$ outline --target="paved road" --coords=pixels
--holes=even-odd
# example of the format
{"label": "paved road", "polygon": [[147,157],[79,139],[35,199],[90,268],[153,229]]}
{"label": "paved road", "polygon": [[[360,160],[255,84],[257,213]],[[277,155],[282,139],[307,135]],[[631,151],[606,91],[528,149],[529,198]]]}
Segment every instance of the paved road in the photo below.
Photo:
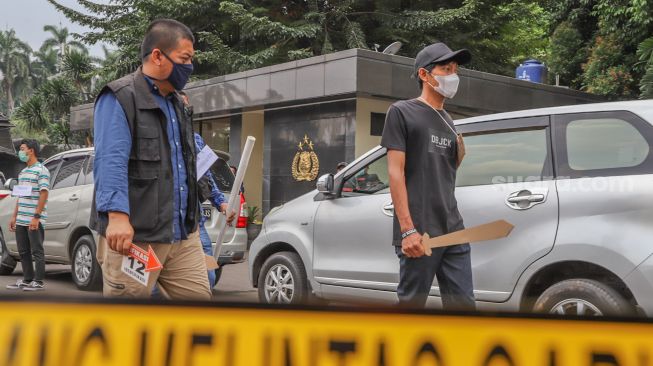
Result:
{"label": "paved road", "polygon": [[[41,292],[29,292],[9,290],[4,287],[8,284],[15,283],[17,279],[22,278],[22,270],[19,263],[13,275],[0,277],[0,297],[3,294],[17,293],[23,296],[43,296],[52,295],[76,298],[98,298],[102,296],[101,292],[93,292],[81,291],[77,289],[72,280],[70,270],[70,266],[64,265],[47,265],[45,282],[46,284],[46,290]],[[227,301],[234,302],[258,302],[256,289],[251,287],[249,280],[246,262],[241,264],[229,265],[224,267],[221,279],[213,292],[214,295],[213,300],[219,302]]]}

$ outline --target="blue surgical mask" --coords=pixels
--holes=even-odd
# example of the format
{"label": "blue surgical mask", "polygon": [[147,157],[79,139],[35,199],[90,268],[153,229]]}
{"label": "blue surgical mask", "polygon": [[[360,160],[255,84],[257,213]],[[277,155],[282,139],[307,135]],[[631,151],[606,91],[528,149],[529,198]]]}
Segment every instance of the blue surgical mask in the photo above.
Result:
{"label": "blue surgical mask", "polygon": [[182,90],[185,86],[189,78],[193,71],[193,64],[180,64],[175,62],[165,53],[162,50],[161,52],[173,65],[173,69],[167,79],[176,90]]}
{"label": "blue surgical mask", "polygon": [[29,159],[29,158],[28,154],[24,151],[20,150],[18,153],[19,160],[26,163]]}

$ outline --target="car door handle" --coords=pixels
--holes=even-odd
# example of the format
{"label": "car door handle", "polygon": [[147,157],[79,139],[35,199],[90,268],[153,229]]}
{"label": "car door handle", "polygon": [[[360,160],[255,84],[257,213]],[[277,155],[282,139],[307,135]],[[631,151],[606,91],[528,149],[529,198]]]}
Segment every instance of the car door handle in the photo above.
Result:
{"label": "car door handle", "polygon": [[382,209],[383,213],[387,216],[392,217],[394,216],[394,207],[393,202],[388,202],[390,203],[385,204]]}
{"label": "car door handle", "polygon": [[70,197],[69,200],[70,201],[76,201],[80,198],[76,195],[74,195]]}
{"label": "car door handle", "polygon": [[541,204],[545,202],[548,194],[548,189],[532,188],[534,189],[525,189],[511,193],[506,199],[505,204],[512,209],[519,210],[526,210],[531,208],[536,205]]}
{"label": "car door handle", "polygon": [[520,196],[512,197],[508,198],[508,202],[513,203],[529,202],[531,203],[540,202],[544,201],[545,196],[542,194],[531,194],[533,195],[524,196]]}

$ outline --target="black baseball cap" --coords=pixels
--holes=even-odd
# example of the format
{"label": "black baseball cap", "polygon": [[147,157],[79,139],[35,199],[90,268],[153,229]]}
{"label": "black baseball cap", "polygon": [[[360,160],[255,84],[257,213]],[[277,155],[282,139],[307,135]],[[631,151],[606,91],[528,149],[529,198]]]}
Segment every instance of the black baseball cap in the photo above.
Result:
{"label": "black baseball cap", "polygon": [[471,53],[466,49],[464,49],[453,51],[445,44],[440,42],[428,46],[421,50],[417,55],[415,59],[414,70],[414,76],[417,75],[420,68],[425,68],[429,65],[448,61],[455,61],[460,65],[468,63],[471,59]]}

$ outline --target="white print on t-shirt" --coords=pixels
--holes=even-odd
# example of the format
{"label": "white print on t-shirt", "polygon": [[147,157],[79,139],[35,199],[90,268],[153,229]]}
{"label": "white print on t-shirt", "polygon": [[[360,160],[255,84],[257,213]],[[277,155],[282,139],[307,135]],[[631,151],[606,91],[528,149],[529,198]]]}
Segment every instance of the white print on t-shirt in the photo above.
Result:
{"label": "white print on t-shirt", "polygon": [[431,142],[437,146],[435,147],[442,148],[449,148],[451,147],[452,139],[443,138],[435,135],[431,135]]}

